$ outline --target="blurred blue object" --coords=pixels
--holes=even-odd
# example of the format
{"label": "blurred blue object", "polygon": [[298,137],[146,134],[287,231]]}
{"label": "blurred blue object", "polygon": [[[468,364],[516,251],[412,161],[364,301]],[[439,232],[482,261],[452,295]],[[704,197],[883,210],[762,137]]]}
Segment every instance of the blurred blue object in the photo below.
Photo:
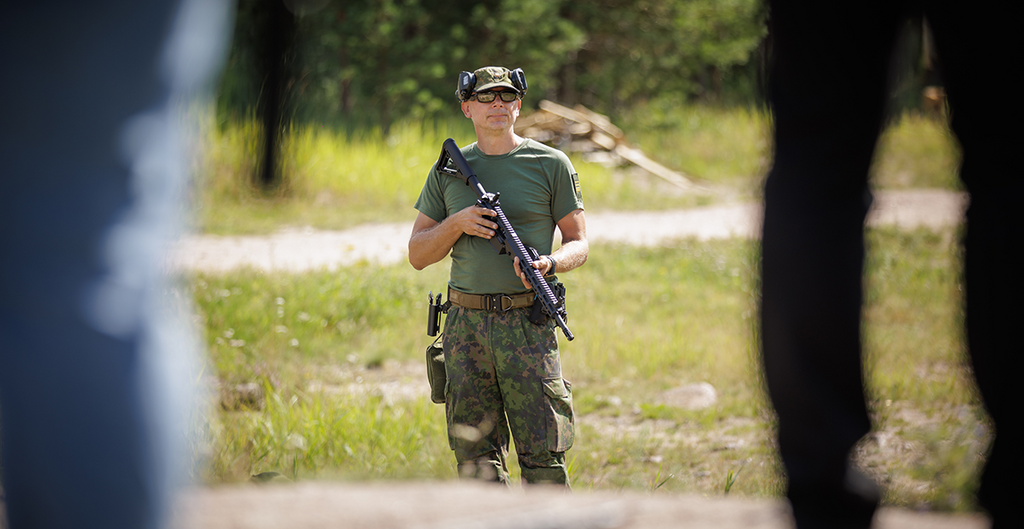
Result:
{"label": "blurred blue object", "polygon": [[186,419],[197,401],[186,376],[197,358],[198,342],[168,303],[174,284],[164,273],[164,253],[180,228],[187,163],[181,149],[181,106],[207,88],[222,64],[233,10],[231,0],[113,0],[93,2],[28,1],[0,3],[0,47],[4,57],[0,85],[0,426],[1,466],[9,528],[152,528],[165,526],[174,488],[182,483],[188,471]]}

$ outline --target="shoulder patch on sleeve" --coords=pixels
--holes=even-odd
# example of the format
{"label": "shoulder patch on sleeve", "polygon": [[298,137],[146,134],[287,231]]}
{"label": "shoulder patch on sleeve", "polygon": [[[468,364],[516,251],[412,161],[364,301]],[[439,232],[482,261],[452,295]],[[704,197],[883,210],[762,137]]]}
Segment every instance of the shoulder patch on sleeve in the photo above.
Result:
{"label": "shoulder patch on sleeve", "polygon": [[578,175],[577,173],[572,173],[571,177],[573,184],[574,192],[576,196],[577,200],[582,202],[583,199],[581,187]]}

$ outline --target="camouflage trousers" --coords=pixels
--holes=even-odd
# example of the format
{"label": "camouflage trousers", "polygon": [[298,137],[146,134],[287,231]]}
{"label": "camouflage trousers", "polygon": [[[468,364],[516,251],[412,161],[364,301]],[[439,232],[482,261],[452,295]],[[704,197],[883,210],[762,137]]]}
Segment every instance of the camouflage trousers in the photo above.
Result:
{"label": "camouflage trousers", "polygon": [[456,456],[460,476],[509,483],[506,459],[508,454],[510,434],[514,442],[524,482],[569,485],[564,453],[573,445],[574,437],[571,385],[562,378],[554,322],[539,326],[528,321],[529,308],[513,309],[503,313],[452,306],[446,318],[443,342],[447,375],[446,409],[449,443]]}

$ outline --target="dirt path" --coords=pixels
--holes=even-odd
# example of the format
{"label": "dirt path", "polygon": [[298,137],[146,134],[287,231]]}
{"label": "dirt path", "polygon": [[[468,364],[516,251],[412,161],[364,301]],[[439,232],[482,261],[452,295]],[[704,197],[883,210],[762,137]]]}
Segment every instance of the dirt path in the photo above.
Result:
{"label": "dirt path", "polygon": [[[177,269],[219,272],[247,266],[268,271],[296,272],[325,268],[332,270],[363,260],[389,264],[405,259],[407,241],[412,228],[410,223],[371,224],[344,231],[319,231],[311,229],[286,229],[268,236],[238,236],[192,235],[180,240],[172,258],[172,266]],[[692,237],[701,240],[735,237],[756,238],[760,231],[761,205],[748,203],[656,212],[588,212],[588,238],[595,242],[617,242],[641,245],[660,245],[675,239]],[[879,191],[868,220],[868,225],[893,225],[909,229],[920,227],[938,229],[959,223],[965,203],[963,194],[939,190]]]}

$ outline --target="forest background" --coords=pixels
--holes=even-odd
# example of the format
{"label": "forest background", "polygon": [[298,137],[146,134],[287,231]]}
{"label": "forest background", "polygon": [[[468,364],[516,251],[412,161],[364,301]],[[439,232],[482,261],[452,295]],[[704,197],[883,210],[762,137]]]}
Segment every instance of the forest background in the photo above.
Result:
{"label": "forest background", "polygon": [[[379,128],[385,137],[395,122],[449,119],[458,113],[454,94],[457,72],[488,65],[524,68],[531,89],[524,99],[523,114],[528,114],[544,98],[569,106],[581,104],[618,122],[639,107],[652,108],[690,104],[725,106],[763,106],[771,40],[766,6],[759,0],[598,0],[579,2],[564,0],[284,0],[239,0],[231,54],[217,94],[218,122],[222,125],[256,117],[264,132],[259,178],[271,186],[280,176],[277,148],[280,134],[290,124],[314,124],[349,131]],[[894,59],[894,107],[917,106],[922,85],[933,81],[929,63],[922,51],[921,25],[910,23]],[[650,115],[652,127],[658,126],[658,115]]]}
{"label": "forest background", "polygon": [[279,103],[287,120],[381,124],[385,129],[399,117],[448,117],[455,106],[454,88],[457,72],[491,64],[525,68],[531,87],[524,106],[531,107],[543,97],[570,105],[580,103],[614,117],[636,102],[658,96],[715,101],[748,101],[756,91],[766,32],[764,8],[758,0],[601,0],[586,2],[559,0],[461,0],[442,2],[435,0],[240,0],[231,55],[218,98],[222,118],[242,115],[255,105],[262,109]]}

